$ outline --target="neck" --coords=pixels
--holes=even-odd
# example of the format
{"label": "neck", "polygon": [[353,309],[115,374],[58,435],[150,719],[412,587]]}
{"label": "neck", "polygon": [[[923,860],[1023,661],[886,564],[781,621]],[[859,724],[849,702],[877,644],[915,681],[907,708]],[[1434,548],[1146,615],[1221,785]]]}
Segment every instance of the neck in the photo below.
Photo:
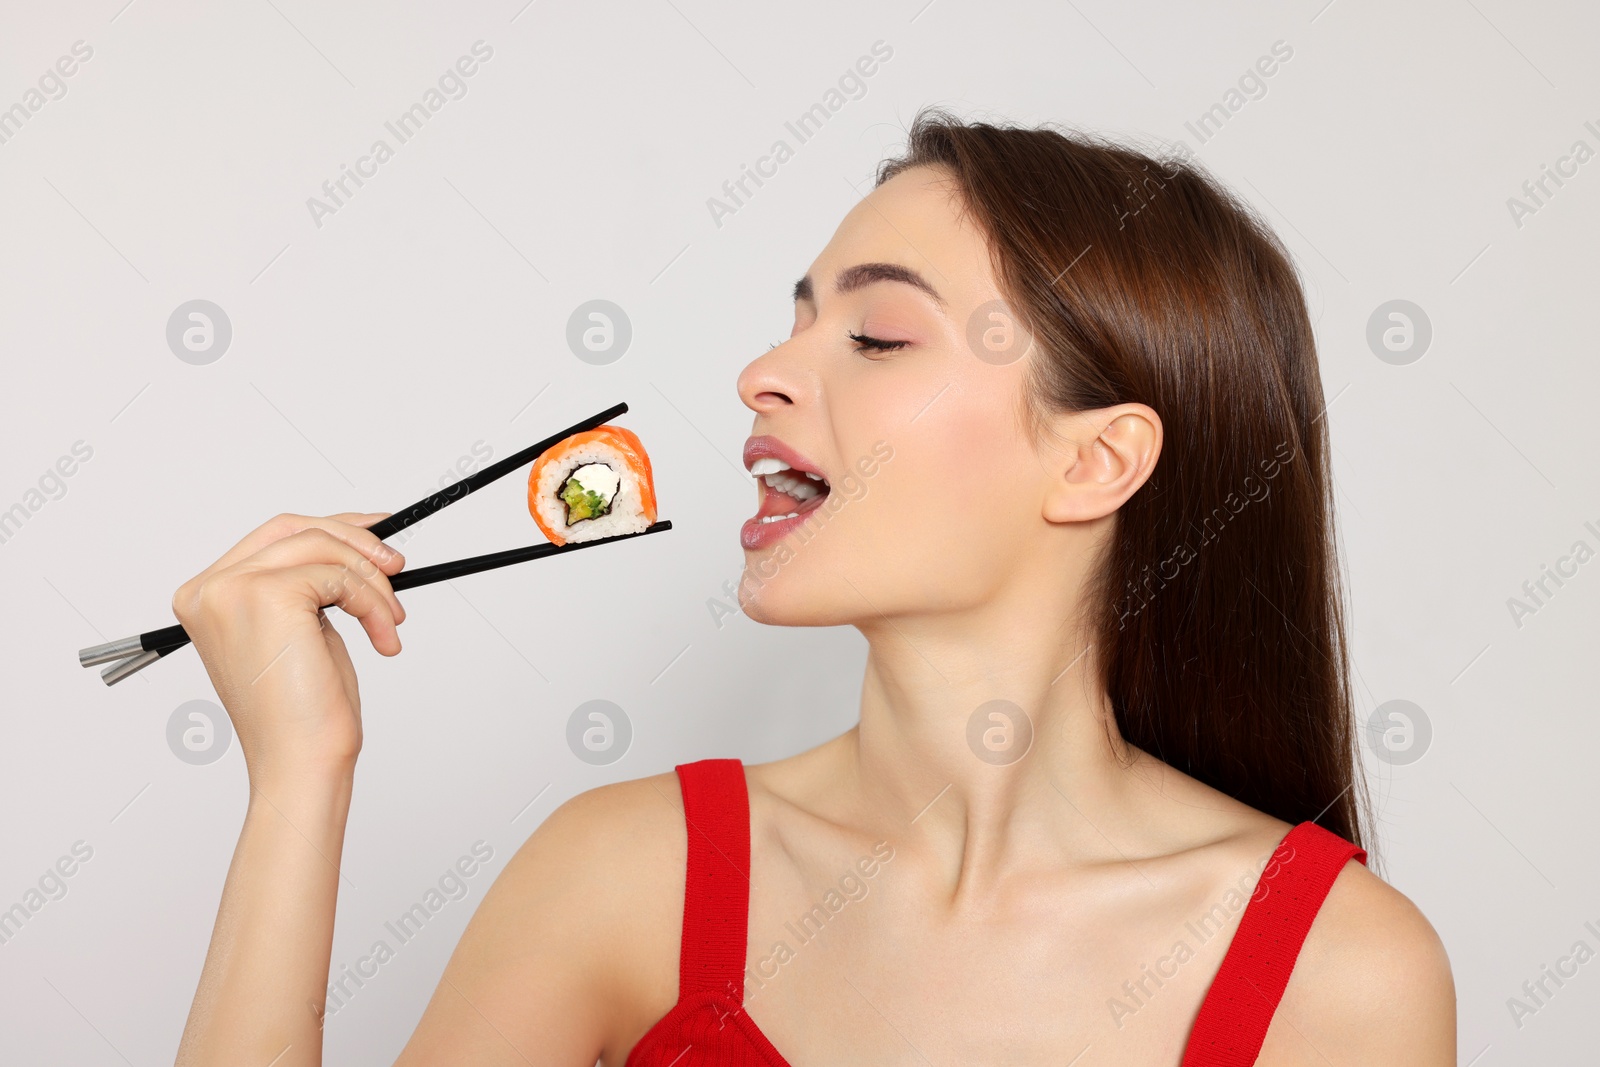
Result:
{"label": "neck", "polygon": [[990,599],[957,615],[880,617],[858,624],[870,647],[853,750],[863,803],[890,842],[927,856],[952,901],[1020,870],[1123,859],[1111,842],[1128,819],[1138,786],[1128,768],[1140,754],[1122,742],[1099,677],[1096,652],[1074,626],[1040,623],[1043,618],[1073,619],[1069,604],[1058,615],[1041,610],[1037,589]]}

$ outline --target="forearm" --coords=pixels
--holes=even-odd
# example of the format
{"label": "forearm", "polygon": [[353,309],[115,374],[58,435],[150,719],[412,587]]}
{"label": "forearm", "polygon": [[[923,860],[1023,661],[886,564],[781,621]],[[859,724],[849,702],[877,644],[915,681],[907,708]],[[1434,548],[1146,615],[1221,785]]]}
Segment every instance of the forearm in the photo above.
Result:
{"label": "forearm", "polygon": [[247,1063],[288,1067],[321,1065],[321,1029],[340,874],[338,870],[353,781],[353,765],[293,783],[252,784],[249,807],[225,883],[211,942],[177,1057],[178,1067]]}

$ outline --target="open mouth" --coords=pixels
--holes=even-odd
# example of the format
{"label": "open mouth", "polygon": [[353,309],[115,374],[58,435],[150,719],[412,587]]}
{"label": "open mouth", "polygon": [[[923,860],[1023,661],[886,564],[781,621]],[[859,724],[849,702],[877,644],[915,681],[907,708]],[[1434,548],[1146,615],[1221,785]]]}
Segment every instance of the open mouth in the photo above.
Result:
{"label": "open mouth", "polygon": [[760,505],[756,514],[751,521],[762,524],[769,524],[800,516],[820,506],[831,488],[825,477],[815,472],[797,470],[783,460],[770,456],[764,456],[754,461],[749,470],[762,486]]}

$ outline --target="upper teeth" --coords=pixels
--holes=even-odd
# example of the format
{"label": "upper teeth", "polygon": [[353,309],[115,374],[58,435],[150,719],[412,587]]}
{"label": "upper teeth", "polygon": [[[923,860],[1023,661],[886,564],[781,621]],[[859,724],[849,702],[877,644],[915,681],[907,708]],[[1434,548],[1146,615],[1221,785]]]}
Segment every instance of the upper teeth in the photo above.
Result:
{"label": "upper teeth", "polygon": [[[750,467],[751,474],[764,480],[768,486],[787,494],[802,502],[820,494],[821,490],[792,474],[783,473],[793,469],[789,463],[775,457],[760,457]],[[826,482],[821,475],[810,471],[798,472],[811,481]]]}
{"label": "upper teeth", "polygon": [[750,473],[754,476],[760,476],[791,468],[790,465],[784,461],[775,457],[766,456],[755,459],[750,468]]}

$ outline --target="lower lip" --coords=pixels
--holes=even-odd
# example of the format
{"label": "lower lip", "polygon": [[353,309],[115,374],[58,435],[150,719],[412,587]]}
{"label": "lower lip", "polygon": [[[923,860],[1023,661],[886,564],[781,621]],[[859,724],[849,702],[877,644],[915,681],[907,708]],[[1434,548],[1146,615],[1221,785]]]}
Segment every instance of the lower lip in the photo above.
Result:
{"label": "lower lip", "polygon": [[814,498],[816,502],[803,507],[794,517],[767,522],[762,522],[757,518],[751,518],[742,525],[740,535],[742,547],[747,550],[759,550],[776,542],[805,522],[809,514],[821,506],[821,502],[826,499],[825,495]]}

